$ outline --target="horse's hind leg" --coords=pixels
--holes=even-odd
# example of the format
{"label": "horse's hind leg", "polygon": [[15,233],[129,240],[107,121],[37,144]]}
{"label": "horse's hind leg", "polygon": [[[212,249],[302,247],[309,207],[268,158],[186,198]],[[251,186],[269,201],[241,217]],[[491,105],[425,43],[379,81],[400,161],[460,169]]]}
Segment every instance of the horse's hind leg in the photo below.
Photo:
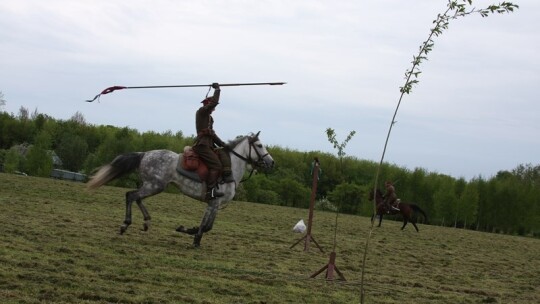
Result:
{"label": "horse's hind leg", "polygon": [[123,234],[131,224],[132,220],[132,215],[131,210],[133,201],[132,196],[138,191],[136,190],[132,191],[130,191],[125,194],[126,200],[126,206],[125,219],[123,224],[120,228],[120,234]]}
{"label": "horse's hind leg", "polygon": [[146,231],[149,229],[150,223],[151,218],[146,208],[142,202],[142,199],[137,199],[137,204],[143,215],[144,219],[143,230]]}
{"label": "horse's hind leg", "polygon": [[131,212],[132,202],[136,201],[140,209],[143,214],[145,222],[144,227],[144,231],[148,230],[149,224],[151,218],[147,210],[142,202],[144,198],[160,193],[164,190],[164,186],[157,185],[153,184],[149,184],[145,183],[140,189],[127,192],[126,195],[126,214],[124,222],[120,229],[120,234],[124,233],[132,222],[132,216]]}
{"label": "horse's hind leg", "polygon": [[412,225],[413,225],[417,232],[419,232],[419,230],[416,224],[416,222],[417,221],[411,220]]}

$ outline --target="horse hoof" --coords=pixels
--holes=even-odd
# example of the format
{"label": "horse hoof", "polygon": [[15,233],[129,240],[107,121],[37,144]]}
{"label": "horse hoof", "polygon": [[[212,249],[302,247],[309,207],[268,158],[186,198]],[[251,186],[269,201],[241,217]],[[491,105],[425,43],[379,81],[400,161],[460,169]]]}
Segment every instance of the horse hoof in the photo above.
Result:
{"label": "horse hoof", "polygon": [[127,229],[126,227],[122,226],[120,228],[120,235],[123,235],[124,233]]}
{"label": "horse hoof", "polygon": [[180,226],[176,228],[176,231],[179,232],[183,233],[187,233],[185,228],[184,226]]}
{"label": "horse hoof", "polygon": [[143,225],[143,229],[141,230],[145,231],[148,231],[149,229],[149,223],[144,223]]}

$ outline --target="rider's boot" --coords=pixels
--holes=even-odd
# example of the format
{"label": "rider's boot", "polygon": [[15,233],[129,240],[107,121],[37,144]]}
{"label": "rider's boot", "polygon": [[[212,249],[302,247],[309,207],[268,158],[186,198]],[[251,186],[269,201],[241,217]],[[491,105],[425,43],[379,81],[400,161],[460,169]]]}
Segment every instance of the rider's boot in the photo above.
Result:
{"label": "rider's boot", "polygon": [[232,175],[232,172],[228,171],[224,171],[226,172],[223,172],[222,179],[223,183],[230,183],[235,181]]}
{"label": "rider's boot", "polygon": [[224,194],[221,192],[217,191],[217,186],[216,188],[217,180],[217,179],[219,175],[219,171],[217,170],[210,169],[208,174],[207,185],[207,191],[205,197],[206,200],[210,200],[218,197],[222,197]]}

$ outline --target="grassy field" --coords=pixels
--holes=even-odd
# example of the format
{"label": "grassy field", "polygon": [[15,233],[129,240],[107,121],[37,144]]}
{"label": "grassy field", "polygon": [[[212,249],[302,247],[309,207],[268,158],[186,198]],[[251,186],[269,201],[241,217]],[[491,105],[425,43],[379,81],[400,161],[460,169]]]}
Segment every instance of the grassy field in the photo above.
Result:
{"label": "grassy field", "polygon": [[[0,173],[0,303],[359,303],[362,256],[370,225],[369,218],[339,215],[336,254],[336,265],[348,281],[326,281],[324,272],[313,279],[308,278],[327,263],[333,245],[335,213],[315,212],[312,234],[326,252],[322,253],[312,244],[311,251],[303,252],[303,243],[289,249],[303,235],[292,232],[292,227],[301,218],[307,220],[307,210],[239,202],[233,202],[219,213],[213,230],[202,238],[202,248],[192,249],[192,237],[174,232],[178,225],[198,226],[205,205],[178,194],[161,194],[145,201],[153,220],[149,231],[142,232],[142,216],[135,206],[133,224],[123,236],[118,234],[124,215],[124,188],[104,187],[94,192],[87,192],[84,184]],[[420,233],[409,227],[400,232],[400,222],[384,221],[382,227],[374,230],[368,251],[365,281],[366,303],[540,303],[540,240],[423,225],[419,225]]]}

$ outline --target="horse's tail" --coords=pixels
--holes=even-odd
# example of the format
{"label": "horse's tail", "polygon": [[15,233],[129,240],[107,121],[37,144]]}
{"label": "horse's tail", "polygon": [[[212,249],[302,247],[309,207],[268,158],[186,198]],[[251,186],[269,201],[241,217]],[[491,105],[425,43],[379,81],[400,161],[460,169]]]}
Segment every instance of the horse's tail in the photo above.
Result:
{"label": "horse's tail", "polygon": [[98,188],[106,183],[119,177],[134,170],[139,166],[143,156],[144,156],[144,152],[131,152],[133,153],[128,153],[117,156],[111,163],[103,166],[99,168],[97,172],[91,177],[87,184],[87,188],[92,190]]}
{"label": "horse's tail", "polygon": [[422,214],[426,223],[428,222],[428,218],[425,212],[418,206],[414,204],[410,204],[411,208],[416,212],[418,212]]}

